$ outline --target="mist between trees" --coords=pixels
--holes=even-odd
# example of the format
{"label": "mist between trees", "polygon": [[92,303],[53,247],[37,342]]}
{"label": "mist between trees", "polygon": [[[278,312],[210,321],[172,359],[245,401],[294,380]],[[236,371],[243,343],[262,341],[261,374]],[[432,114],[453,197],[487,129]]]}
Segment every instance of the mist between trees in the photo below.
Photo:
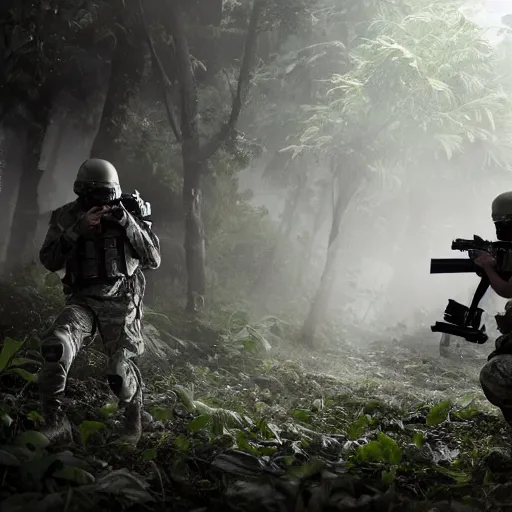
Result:
{"label": "mist between trees", "polygon": [[390,2],[355,0],[341,3],[333,0],[178,1],[134,0],[118,1],[3,2],[0,7],[1,217],[1,259],[4,276],[23,272],[35,261],[51,210],[74,199],[71,186],[80,163],[90,156],[111,160],[119,171],[123,191],[138,190],[153,206],[154,228],[162,243],[162,268],[148,277],[147,303],[157,308],[173,302],[193,314],[222,305],[241,305],[259,315],[271,313],[303,324],[301,338],[311,345],[327,321],[344,328],[381,329],[401,323],[408,330],[427,325],[444,307],[447,295],[466,302],[475,276],[432,278],[428,272],[430,258],[448,256],[453,237],[493,236],[489,210],[492,197],[510,188],[512,159],[511,42],[505,18],[498,42],[491,43],[484,30],[464,16],[459,8],[468,2],[408,0]]}

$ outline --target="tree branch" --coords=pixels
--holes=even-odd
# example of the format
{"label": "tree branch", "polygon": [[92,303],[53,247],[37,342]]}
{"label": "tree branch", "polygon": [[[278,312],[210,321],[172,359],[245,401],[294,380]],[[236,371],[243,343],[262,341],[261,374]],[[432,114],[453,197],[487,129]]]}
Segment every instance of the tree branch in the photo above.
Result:
{"label": "tree branch", "polygon": [[176,56],[176,71],[180,88],[181,108],[181,131],[183,139],[190,140],[198,138],[197,129],[198,99],[197,88],[192,67],[192,63],[180,7],[175,0],[167,0],[167,4],[169,11],[169,16],[166,16],[165,21],[168,26],[169,32],[173,38]]}
{"label": "tree branch", "polygon": [[169,78],[166,73],[162,63],[158,56],[156,49],[152,40],[146,20],[143,5],[143,0],[139,0],[139,6],[142,23],[151,54],[153,63],[157,67],[162,81],[164,92],[164,102],[169,123],[177,141],[182,142],[182,136],[178,127],[178,122],[175,114],[172,100],[173,94],[173,86]]}
{"label": "tree branch", "polygon": [[228,119],[222,126],[216,135],[202,147],[200,155],[204,162],[214,155],[234,129],[240,115],[248,86],[250,82],[252,66],[256,54],[257,44],[258,24],[267,0],[254,0],[246,41],[245,42],[242,63],[240,69],[237,91],[232,103],[231,113]]}

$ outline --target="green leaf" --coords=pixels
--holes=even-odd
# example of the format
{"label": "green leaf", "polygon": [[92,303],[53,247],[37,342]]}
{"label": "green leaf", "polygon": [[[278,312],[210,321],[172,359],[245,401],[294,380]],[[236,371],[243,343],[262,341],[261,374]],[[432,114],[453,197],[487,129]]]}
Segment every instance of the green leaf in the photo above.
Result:
{"label": "green leaf", "polygon": [[307,422],[311,419],[312,414],[311,411],[309,411],[305,409],[297,409],[292,412],[292,416],[298,421]]}
{"label": "green leaf", "polygon": [[150,460],[154,460],[157,456],[157,449],[155,446],[154,448],[150,448],[145,450],[142,454],[143,460],[149,461]]}
{"label": "green leaf", "polygon": [[259,450],[248,441],[245,431],[238,431],[236,435],[236,439],[238,448],[242,451],[249,453],[258,457],[260,454]]}
{"label": "green leaf", "polygon": [[27,418],[33,422],[36,423],[41,423],[44,421],[40,413],[36,411],[32,411],[27,414]]}
{"label": "green leaf", "polygon": [[29,372],[21,368],[10,368],[4,372],[7,374],[16,374],[20,376],[25,380],[28,382],[35,382],[37,379],[37,375]]}
{"label": "green leaf", "polygon": [[318,473],[320,471],[325,468],[325,462],[319,459],[313,459],[307,463],[297,467],[290,467],[287,472],[287,474],[296,478],[301,479],[306,479],[311,476]]}
{"label": "green leaf", "polygon": [[50,445],[50,441],[42,433],[31,430],[20,433],[13,443],[19,446],[25,446],[30,448],[32,447],[36,449],[43,449]]}
{"label": "green leaf", "polygon": [[94,476],[81,468],[73,466],[64,466],[64,467],[54,472],[52,476],[59,479],[64,480],[75,483],[79,485],[86,485],[93,484],[95,480]]}
{"label": "green leaf", "polygon": [[367,444],[357,449],[356,455],[356,459],[361,462],[384,462],[384,456],[380,445],[378,441],[373,440]]}
{"label": "green leaf", "polygon": [[106,403],[100,410],[101,415],[106,418],[107,418],[115,414],[118,410],[118,404],[114,403]]}
{"label": "green leaf", "polygon": [[271,423],[267,423],[267,421],[263,418],[258,421],[256,425],[257,430],[259,431],[264,438],[268,440],[273,439],[277,440],[280,444],[282,442],[279,433],[278,427]]}
{"label": "green leaf", "polygon": [[20,342],[7,337],[3,343],[2,349],[0,353],[0,371],[3,371],[9,364],[11,360],[22,347],[24,344],[24,342]]}
{"label": "green leaf", "polygon": [[400,463],[402,456],[402,451],[400,447],[395,440],[383,433],[379,431],[378,437],[378,441],[380,444],[386,461],[390,463],[395,465]]}
{"label": "green leaf", "polygon": [[14,358],[13,360],[12,358],[10,365],[13,366],[22,366],[26,364],[41,366],[41,362],[33,359],[25,358]]}
{"label": "green leaf", "polygon": [[207,426],[210,422],[210,416],[203,414],[192,420],[188,427],[189,431],[194,432],[196,432],[203,429],[207,427]]}
{"label": "green leaf", "polygon": [[105,424],[101,422],[91,421],[83,421],[79,426],[80,440],[81,438],[82,445],[85,449],[87,443],[91,436],[105,428]]}
{"label": "green leaf", "polygon": [[461,485],[471,483],[471,475],[467,473],[460,471],[456,470],[452,470],[441,466],[435,466],[435,469],[440,473],[451,478],[459,484]]}
{"label": "green leaf", "polygon": [[396,465],[400,463],[402,455],[402,451],[398,444],[393,439],[381,432],[379,432],[377,440],[372,441],[366,445],[359,448],[356,454],[356,459],[362,462],[385,462],[394,465]]}
{"label": "green leaf", "polygon": [[481,411],[477,409],[470,407],[454,412],[455,416],[461,419],[466,420],[472,419],[475,416],[481,413]]}
{"label": "green leaf", "polygon": [[181,435],[175,439],[174,443],[176,447],[180,450],[184,451],[188,451],[190,447],[190,442],[185,436]]}
{"label": "green leaf", "polygon": [[427,426],[434,426],[443,423],[447,418],[452,405],[451,400],[446,400],[441,402],[440,402],[430,409],[426,419]]}
{"label": "green leaf", "polygon": [[3,414],[0,419],[5,426],[10,427],[14,421],[12,417],[11,416],[7,414]]}
{"label": "green leaf", "polygon": [[395,479],[396,475],[396,467],[394,467],[389,471],[383,470],[381,475],[381,479],[382,483],[386,486],[388,486],[392,485]]}
{"label": "green leaf", "polygon": [[413,437],[413,443],[420,449],[422,448],[424,439],[424,434],[421,432],[416,432]]}
{"label": "green leaf", "polygon": [[154,406],[149,409],[150,414],[158,421],[166,422],[172,420],[173,416],[173,413],[171,409]]}
{"label": "green leaf", "polygon": [[350,440],[356,440],[360,438],[365,432],[368,425],[368,419],[365,415],[361,415],[355,422],[351,424],[347,430],[347,435]]}
{"label": "green leaf", "polygon": [[288,455],[283,457],[283,462],[288,466],[292,466],[295,461],[295,457],[291,455]]}

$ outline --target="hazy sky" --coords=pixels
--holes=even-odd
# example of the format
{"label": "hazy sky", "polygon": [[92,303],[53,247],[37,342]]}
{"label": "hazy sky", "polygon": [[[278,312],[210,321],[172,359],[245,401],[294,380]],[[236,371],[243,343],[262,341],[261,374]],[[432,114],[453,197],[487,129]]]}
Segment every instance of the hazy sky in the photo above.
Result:
{"label": "hazy sky", "polygon": [[[512,13],[512,0],[481,0],[477,2],[470,2],[471,7],[470,8],[472,12],[474,9],[474,19],[485,26],[495,26],[501,24],[501,18],[506,14]],[[475,7],[472,6],[480,4],[481,8]]]}
{"label": "hazy sky", "polygon": [[489,27],[488,36],[491,41],[498,41],[501,39],[491,27],[497,27],[501,26],[501,19],[504,15],[512,13],[512,0],[481,0],[473,1],[474,0],[468,2],[467,6],[464,10],[467,16],[474,22],[483,27]]}

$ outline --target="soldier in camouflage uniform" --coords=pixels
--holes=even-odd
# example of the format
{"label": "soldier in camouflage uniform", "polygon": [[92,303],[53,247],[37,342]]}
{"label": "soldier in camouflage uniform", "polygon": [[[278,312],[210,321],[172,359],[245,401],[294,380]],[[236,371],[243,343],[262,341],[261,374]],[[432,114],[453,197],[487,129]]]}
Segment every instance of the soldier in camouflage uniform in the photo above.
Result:
{"label": "soldier in camouflage uniform", "polygon": [[50,271],[59,273],[62,280],[66,304],[42,339],[42,355],[45,361],[39,376],[39,385],[42,398],[45,423],[45,435],[52,441],[70,439],[70,424],[62,410],[60,399],[64,392],[69,369],[81,347],[84,339],[99,333],[109,360],[108,381],[124,413],[124,419],[122,440],[134,444],[141,438],[142,393],[140,373],[134,361],[144,350],[141,326],[145,279],[142,270],[159,268],[160,262],[159,240],[151,230],[151,223],[129,213],[123,205],[107,206],[110,201],[120,198],[121,194],[117,171],[111,163],[98,159],[89,159],[80,168],[73,188],[79,199],[54,211],[51,216],[49,229],[40,252],[40,261]]}
{"label": "soldier in camouflage uniform", "polygon": [[[496,339],[495,350],[488,358],[488,362],[482,369],[480,375],[480,382],[485,395],[491,403],[501,409],[506,421],[512,426],[512,301],[508,301],[504,314],[496,316],[497,326],[502,335]],[[497,196],[492,205],[492,215],[496,230],[498,240],[507,241],[512,241],[512,191]],[[490,254],[478,250],[478,256],[475,260],[476,264],[483,268],[489,278],[493,290],[500,296],[507,299],[512,299],[512,279],[508,281],[503,280],[495,270],[496,261]]]}

